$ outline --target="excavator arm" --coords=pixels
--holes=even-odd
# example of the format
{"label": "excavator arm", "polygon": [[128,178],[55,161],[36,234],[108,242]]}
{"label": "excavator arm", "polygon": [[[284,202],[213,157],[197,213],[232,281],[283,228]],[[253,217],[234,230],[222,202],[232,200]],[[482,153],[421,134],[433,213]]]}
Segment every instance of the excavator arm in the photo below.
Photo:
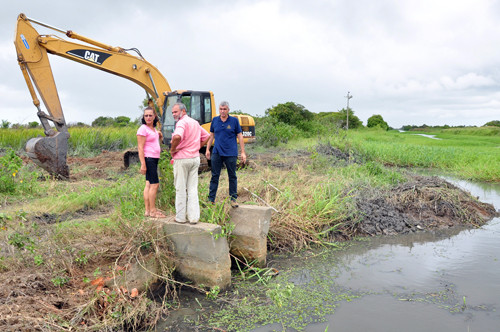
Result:
{"label": "excavator arm", "polygon": [[[27,154],[34,162],[52,174],[62,178],[69,178],[69,169],[66,163],[69,135],[49,60],[48,54],[53,54],[127,79],[142,87],[155,102],[162,116],[161,123],[164,143],[169,145],[175,122],[170,111],[172,106],[179,100],[186,105],[190,117],[198,121],[205,129],[209,130],[212,118],[216,115],[216,111],[213,93],[208,91],[177,90],[172,91],[166,79],[157,68],[145,60],[137,49],[126,50],[120,47],[113,47],[80,35],[71,31],[66,31],[26,17],[23,13],[18,16],[14,43],[16,48],[18,62],[31,95],[46,136],[30,139],[26,145]],[[255,123],[253,117],[246,115],[237,115],[242,128],[245,144],[255,141]],[[33,27],[32,23],[54,30],[65,35],[69,38],[78,40],[87,44],[72,42],[54,35],[40,35]],[[124,154],[124,163],[127,167],[134,154],[132,150],[131,154]],[[40,96],[49,114],[42,111],[36,90]],[[126,52],[131,50],[136,51],[137,57]],[[52,122],[56,130],[49,123]]]}
{"label": "excavator arm", "polygon": [[[23,13],[18,16],[14,43],[16,48],[18,62],[28,87],[46,136],[32,139],[26,144],[26,150],[30,158],[37,164],[52,174],[65,178],[69,178],[69,171],[66,161],[69,135],[49,60],[48,53],[60,56],[103,71],[128,79],[145,89],[148,94],[154,98],[159,109],[162,113],[166,95],[171,90],[168,82],[158,69],[148,62],[136,51],[139,56],[132,55],[122,48],[110,46],[79,35],[71,31],[65,31],[28,18]],[[53,35],[40,35],[34,28],[31,23],[37,24],[64,33],[67,37],[85,42],[93,46],[71,42]],[[35,87],[38,92],[49,114],[42,111],[40,107],[40,102],[35,91]],[[57,131],[51,128],[49,121],[53,123]]]}

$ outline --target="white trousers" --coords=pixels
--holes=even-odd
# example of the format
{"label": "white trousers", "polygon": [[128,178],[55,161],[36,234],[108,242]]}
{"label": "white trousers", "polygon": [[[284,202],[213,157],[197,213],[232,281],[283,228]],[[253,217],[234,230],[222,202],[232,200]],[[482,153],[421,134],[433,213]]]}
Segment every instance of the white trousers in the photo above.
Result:
{"label": "white trousers", "polygon": [[176,206],[176,221],[183,223],[187,221],[194,223],[199,221],[200,216],[200,212],[198,194],[198,170],[200,163],[200,157],[184,159],[180,159],[174,160],[173,170],[174,176],[174,183],[176,191],[175,208]]}

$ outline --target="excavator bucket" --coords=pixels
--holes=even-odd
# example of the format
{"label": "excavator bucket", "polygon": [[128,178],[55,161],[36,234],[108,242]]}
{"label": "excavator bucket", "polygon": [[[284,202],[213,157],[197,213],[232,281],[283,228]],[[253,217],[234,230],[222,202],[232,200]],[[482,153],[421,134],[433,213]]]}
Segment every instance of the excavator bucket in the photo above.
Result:
{"label": "excavator bucket", "polygon": [[57,132],[55,135],[46,137],[39,137],[30,139],[26,145],[26,151],[31,160],[54,176],[64,179],[69,179],[69,168],[66,162],[66,157],[68,149],[68,144],[69,134],[65,132]]}

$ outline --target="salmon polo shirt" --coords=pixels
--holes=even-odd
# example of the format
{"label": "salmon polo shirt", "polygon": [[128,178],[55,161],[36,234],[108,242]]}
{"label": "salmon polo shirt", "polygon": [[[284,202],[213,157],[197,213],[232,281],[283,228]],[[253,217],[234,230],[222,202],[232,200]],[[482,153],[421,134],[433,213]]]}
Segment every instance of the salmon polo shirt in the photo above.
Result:
{"label": "salmon polo shirt", "polygon": [[172,157],[174,160],[181,159],[193,158],[199,156],[199,151],[201,147],[201,141],[206,140],[210,136],[208,132],[200,126],[198,122],[186,115],[183,115],[179,120],[176,125],[175,129],[171,137],[178,135],[182,138],[177,148],[177,150]]}

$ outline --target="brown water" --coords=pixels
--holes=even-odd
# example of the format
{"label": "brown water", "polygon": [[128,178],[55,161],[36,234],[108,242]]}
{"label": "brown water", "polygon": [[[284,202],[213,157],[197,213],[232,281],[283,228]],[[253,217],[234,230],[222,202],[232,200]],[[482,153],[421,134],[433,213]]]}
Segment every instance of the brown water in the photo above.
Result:
{"label": "brown water", "polygon": [[[313,264],[298,272],[290,280],[298,287],[307,287],[308,282],[314,282],[310,275],[322,269],[323,278],[331,278],[336,286],[363,295],[351,301],[337,301],[334,313],[326,316],[323,322],[310,324],[305,327],[305,331],[432,331],[500,331],[500,218],[495,218],[480,229],[444,231],[392,237],[381,237],[357,244],[347,250],[333,253],[326,264],[324,257],[318,260],[317,267]],[[500,184],[476,184],[448,179],[447,180],[467,190],[484,202],[492,203],[497,210],[500,206]],[[252,331],[281,331],[282,327],[278,323],[261,327]]]}

